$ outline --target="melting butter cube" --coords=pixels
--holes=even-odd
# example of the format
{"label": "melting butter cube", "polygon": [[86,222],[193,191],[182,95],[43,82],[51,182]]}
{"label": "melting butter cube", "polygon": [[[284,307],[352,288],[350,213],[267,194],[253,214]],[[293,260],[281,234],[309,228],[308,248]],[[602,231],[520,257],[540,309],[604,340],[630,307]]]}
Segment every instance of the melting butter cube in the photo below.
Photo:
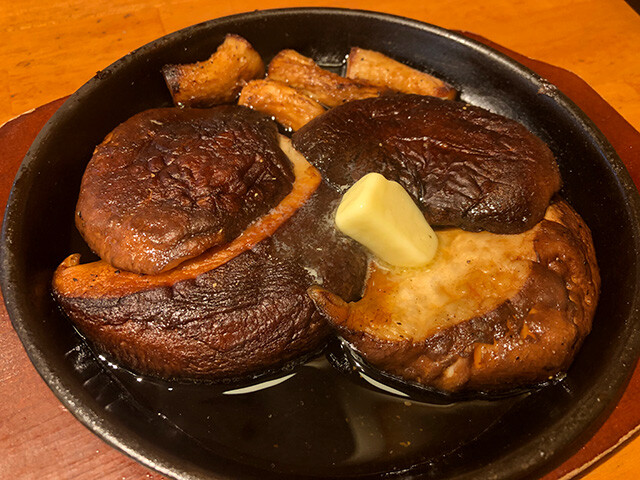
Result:
{"label": "melting butter cube", "polygon": [[356,182],[344,195],[336,213],[335,222],[339,230],[362,244],[381,260],[395,266],[404,267],[417,267],[425,265],[433,259],[438,245],[437,236],[414,201],[399,183],[389,180],[377,173],[369,173]]}

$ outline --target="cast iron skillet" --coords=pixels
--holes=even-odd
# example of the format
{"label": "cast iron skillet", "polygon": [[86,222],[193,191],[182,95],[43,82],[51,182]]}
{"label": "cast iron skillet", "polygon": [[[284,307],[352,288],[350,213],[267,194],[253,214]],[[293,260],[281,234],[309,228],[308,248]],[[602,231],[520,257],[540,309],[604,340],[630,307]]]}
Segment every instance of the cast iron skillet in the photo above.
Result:
{"label": "cast iron skillet", "polygon": [[[537,75],[491,49],[452,32],[407,19],[369,12],[328,9],[292,9],[256,12],[219,19],[193,26],[150,43],[100,72],[65,103],[39,134],[19,170],[6,212],[2,242],[2,288],[10,318],[36,368],[65,406],[98,436],[149,467],[174,478],[389,478],[531,478],[545,473],[576,451],[605,419],[625,387],[639,352],[638,301],[639,197],[625,169],[606,139],[573,103]],[[95,355],[57,308],[49,292],[52,273],[61,260],[74,251],[90,256],[72,223],[81,175],[95,145],[116,125],[141,110],[170,104],[170,98],[159,71],[165,63],[190,62],[207,58],[229,32],[246,37],[268,61],[281,48],[294,48],[328,66],[340,67],[351,45],[376,49],[409,64],[434,72],[461,90],[462,99],[519,120],[547,142],[557,156],[565,183],[562,192],[592,228],[603,280],[602,294],[592,332],[563,381],[539,390],[496,400],[476,399],[446,403],[425,401],[378,389],[360,377],[344,375],[321,356],[282,375],[279,384],[248,393],[233,386],[173,384],[134,375]]]}

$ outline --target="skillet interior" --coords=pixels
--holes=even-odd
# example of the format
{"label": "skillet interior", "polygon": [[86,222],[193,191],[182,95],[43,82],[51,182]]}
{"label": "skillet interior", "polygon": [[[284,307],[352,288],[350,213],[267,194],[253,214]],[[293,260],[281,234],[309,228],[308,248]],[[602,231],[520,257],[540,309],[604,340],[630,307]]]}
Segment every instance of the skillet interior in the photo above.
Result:
{"label": "skillet interior", "polygon": [[[98,74],[67,101],[38,136],[19,171],[7,208],[2,239],[2,290],[12,322],[36,368],[65,405],[96,434],[148,466],[175,478],[334,478],[347,475],[377,478],[390,471],[420,473],[426,478],[521,478],[539,475],[564,460],[587,440],[613,407],[634,367],[640,343],[637,321],[639,230],[637,192],[612,148],[584,115],[566,98],[534,74],[497,53],[462,36],[417,22],[375,13],[328,9],[293,9],[249,13],[200,24],[162,38],[121,59]],[[95,145],[116,125],[141,110],[170,104],[170,97],[159,72],[165,63],[190,62],[208,57],[228,32],[246,37],[268,61],[281,48],[294,48],[328,66],[340,66],[351,46],[376,49],[414,66],[424,66],[462,90],[462,99],[519,120],[548,143],[558,158],[564,181],[563,194],[592,229],[603,281],[602,295],[592,331],[564,381],[532,393],[491,401],[480,399],[442,404],[416,401],[385,393],[341,374],[321,357],[292,371],[296,375],[274,387],[243,395],[222,395],[231,386],[177,385],[136,377],[94,356],[54,303],[48,291],[53,270],[68,253],[81,252],[86,260],[91,256],[72,224],[81,175]]]}

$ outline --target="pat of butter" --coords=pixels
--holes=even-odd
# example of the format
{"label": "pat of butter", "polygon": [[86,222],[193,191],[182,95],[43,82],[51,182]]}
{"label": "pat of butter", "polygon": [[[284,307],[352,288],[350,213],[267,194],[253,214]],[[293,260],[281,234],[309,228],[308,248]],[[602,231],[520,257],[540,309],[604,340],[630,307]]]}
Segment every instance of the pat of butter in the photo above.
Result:
{"label": "pat of butter", "polygon": [[395,266],[404,267],[417,267],[425,265],[433,259],[438,245],[437,236],[414,201],[401,185],[394,181],[390,181],[378,173],[369,173],[356,182],[344,195],[336,213],[335,222],[339,230],[362,244],[381,260]]}

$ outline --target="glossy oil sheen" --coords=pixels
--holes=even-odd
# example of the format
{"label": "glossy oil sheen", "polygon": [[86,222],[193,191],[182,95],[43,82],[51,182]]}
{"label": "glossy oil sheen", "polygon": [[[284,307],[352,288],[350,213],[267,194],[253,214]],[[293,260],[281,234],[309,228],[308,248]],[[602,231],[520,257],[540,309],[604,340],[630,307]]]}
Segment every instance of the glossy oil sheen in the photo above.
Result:
{"label": "glossy oil sheen", "polygon": [[[463,397],[453,398],[390,381],[363,366],[349,355],[347,349],[334,341],[326,352],[300,365],[256,379],[232,384],[215,384],[166,381],[135,374],[99,355],[103,370],[91,370],[96,359],[72,352],[68,356],[78,371],[88,375],[85,388],[94,388],[108,410],[123,413],[133,405],[149,424],[158,423],[166,435],[172,430],[188,436],[188,440],[217,455],[262,469],[277,478],[287,474],[299,478],[311,472],[331,478],[345,475],[418,469],[439,476],[444,463],[459,461],[453,455],[463,447],[469,447],[532,395],[532,391],[523,390],[500,397]],[[121,390],[104,388],[111,383],[119,385]]]}
{"label": "glossy oil sheen", "polygon": [[[609,144],[576,107],[547,82],[498,53],[457,34],[409,20],[374,13],[327,9],[295,9],[249,13],[197,25],[160,39],[106,68],[65,103],[38,136],[19,171],[6,213],[2,245],[2,288],[10,317],[36,368],[64,404],[96,434],[146,465],[174,478],[339,478],[349,474],[360,478],[519,478],[535,478],[567,458],[585,442],[612,409],[634,366],[640,344],[638,313],[639,198],[625,170]],[[82,252],[84,261],[92,258],[73,226],[73,214],[82,173],[94,147],[118,124],[143,109],[169,105],[170,97],[159,72],[162,65],[206,59],[229,32],[247,37],[267,61],[282,48],[294,48],[326,65],[340,67],[351,46],[374,49],[436,74],[462,91],[462,99],[519,120],[549,144],[558,160],[564,180],[563,194],[592,229],[604,285],[593,329],[565,378],[548,386],[499,398],[447,398],[397,384],[385,378],[373,378],[406,393],[409,397],[376,387],[359,375],[361,366],[334,343],[326,353],[292,369],[254,381],[284,380],[260,391],[227,393],[247,385],[182,384],[139,377],[95,356],[60,311],[49,293],[53,270],[69,253]]]}

